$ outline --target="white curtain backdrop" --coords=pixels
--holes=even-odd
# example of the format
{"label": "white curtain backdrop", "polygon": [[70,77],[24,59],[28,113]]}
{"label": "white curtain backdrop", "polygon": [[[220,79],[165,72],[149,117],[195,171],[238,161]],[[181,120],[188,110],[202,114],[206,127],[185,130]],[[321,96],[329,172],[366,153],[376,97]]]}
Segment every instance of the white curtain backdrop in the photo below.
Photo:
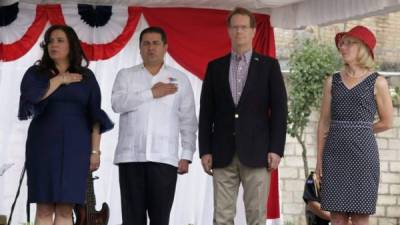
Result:
{"label": "white curtain backdrop", "polygon": [[[0,166],[7,164],[13,164],[0,178],[0,214],[8,215],[16,192],[20,175],[25,159],[25,144],[28,126],[30,121],[19,121],[17,117],[19,94],[19,86],[23,75],[27,68],[42,56],[42,51],[38,44],[43,40],[43,33],[38,41],[28,53],[16,61],[6,62],[0,62]],[[121,224],[121,213],[119,183],[117,166],[112,163],[118,135],[118,115],[111,110],[111,91],[116,74],[120,69],[141,63],[139,52],[139,33],[148,26],[142,15],[133,37],[119,53],[110,59],[90,63],[90,68],[95,74],[100,85],[102,93],[102,106],[116,125],[112,131],[105,133],[102,137],[101,148],[102,152],[100,169],[93,174],[101,179],[94,181],[97,200],[97,207],[101,207],[102,202],[107,202],[110,208],[110,216],[109,225]],[[212,225],[213,201],[212,178],[203,172],[197,150],[188,175],[179,176],[177,184],[175,198],[170,221],[170,225],[186,225],[190,224],[203,225]],[[22,186],[21,194],[18,200],[14,214],[12,224],[18,225],[26,222],[25,204],[27,199],[26,176]],[[196,111],[199,111],[199,100],[202,82],[194,75],[183,68],[167,54],[166,63],[186,73],[191,81],[196,101]],[[238,201],[236,224],[245,224],[243,201]],[[31,221],[34,221],[35,205],[31,204]],[[280,224],[280,219],[268,221],[268,224]]]}

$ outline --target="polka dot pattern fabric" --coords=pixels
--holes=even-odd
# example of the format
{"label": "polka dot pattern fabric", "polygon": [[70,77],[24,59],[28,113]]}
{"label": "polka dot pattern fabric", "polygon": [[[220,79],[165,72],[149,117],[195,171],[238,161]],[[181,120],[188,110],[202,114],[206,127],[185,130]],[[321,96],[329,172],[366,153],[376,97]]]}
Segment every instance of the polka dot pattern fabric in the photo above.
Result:
{"label": "polka dot pattern fabric", "polygon": [[323,174],[321,188],[321,205],[322,209],[333,212],[337,212],[361,214],[375,214],[379,180],[379,157],[377,144],[373,131],[373,125],[374,119],[377,109],[374,93],[374,87],[376,79],[379,75],[375,72],[365,78],[355,86],[350,89],[344,84],[339,73],[333,74],[331,94],[332,95],[331,106],[331,124],[324,148],[322,166]]}

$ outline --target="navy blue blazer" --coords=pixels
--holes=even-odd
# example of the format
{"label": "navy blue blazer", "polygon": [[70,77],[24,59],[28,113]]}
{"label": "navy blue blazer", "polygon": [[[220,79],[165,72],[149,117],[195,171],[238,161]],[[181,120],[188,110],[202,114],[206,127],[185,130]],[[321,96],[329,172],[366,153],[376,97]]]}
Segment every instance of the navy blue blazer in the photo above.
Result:
{"label": "navy blue blazer", "polygon": [[287,126],[287,95],[282,75],[278,61],[273,58],[261,55],[253,51],[249,67],[248,76],[240,100],[235,107],[229,83],[229,71],[231,54],[222,57],[212,61],[208,65],[205,78],[203,82],[200,103],[199,130],[199,147],[200,157],[206,154],[213,154],[213,168],[221,168],[230,164],[236,151],[241,163],[250,167],[267,167],[267,153],[273,152],[283,157]]}

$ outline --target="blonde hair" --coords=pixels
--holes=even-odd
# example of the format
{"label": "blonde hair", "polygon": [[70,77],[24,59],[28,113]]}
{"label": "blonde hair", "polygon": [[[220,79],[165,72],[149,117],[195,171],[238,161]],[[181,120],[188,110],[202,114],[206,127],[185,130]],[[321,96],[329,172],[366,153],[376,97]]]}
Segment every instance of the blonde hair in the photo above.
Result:
{"label": "blonde hair", "polygon": [[[357,58],[357,62],[359,66],[368,70],[373,70],[376,68],[376,64],[368,47],[363,43],[359,40],[351,37],[343,37],[345,38],[349,38],[354,40],[357,42],[355,43],[358,47]],[[350,70],[349,66],[346,62],[344,65],[344,70],[347,72],[351,71]]]}

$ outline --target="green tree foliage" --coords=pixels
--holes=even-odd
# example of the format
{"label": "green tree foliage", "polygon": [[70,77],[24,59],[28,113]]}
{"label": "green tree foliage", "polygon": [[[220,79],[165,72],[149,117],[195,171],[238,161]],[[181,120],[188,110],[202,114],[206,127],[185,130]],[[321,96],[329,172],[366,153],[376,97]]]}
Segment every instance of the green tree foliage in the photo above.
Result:
{"label": "green tree foliage", "polygon": [[296,138],[302,146],[302,153],[306,177],[308,173],[308,164],[306,156],[307,150],[305,143],[304,130],[309,121],[309,117],[312,111],[319,108],[323,87],[324,80],[340,68],[340,62],[337,51],[334,47],[321,43],[316,40],[306,39],[308,40],[301,41],[295,49],[290,55],[289,64],[290,69],[288,78],[289,94],[289,105],[288,128],[288,132],[291,136]]}

